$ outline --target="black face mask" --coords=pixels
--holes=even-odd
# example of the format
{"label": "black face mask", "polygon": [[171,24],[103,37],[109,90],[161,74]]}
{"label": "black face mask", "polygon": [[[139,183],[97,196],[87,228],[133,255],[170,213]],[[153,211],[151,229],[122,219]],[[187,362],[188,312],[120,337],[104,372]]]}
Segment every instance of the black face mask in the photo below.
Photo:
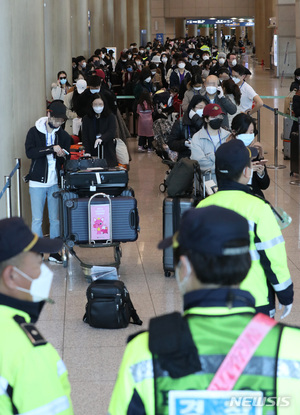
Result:
{"label": "black face mask", "polygon": [[210,120],[209,123],[210,127],[215,130],[218,130],[220,128],[223,121],[223,119],[218,118],[216,119]]}
{"label": "black face mask", "polygon": [[49,120],[48,123],[48,124],[51,129],[55,129],[59,127],[54,126]]}

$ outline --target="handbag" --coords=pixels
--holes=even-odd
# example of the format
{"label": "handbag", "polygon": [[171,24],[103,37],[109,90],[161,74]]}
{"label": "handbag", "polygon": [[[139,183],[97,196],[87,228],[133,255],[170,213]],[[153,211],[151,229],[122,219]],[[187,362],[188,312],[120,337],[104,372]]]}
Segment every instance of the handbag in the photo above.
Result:
{"label": "handbag", "polygon": [[74,159],[67,160],[64,167],[65,171],[74,172],[81,170],[85,170],[88,168],[94,168],[98,167],[103,168],[107,168],[107,164],[106,160],[89,157],[81,157],[79,158],[74,160]]}
{"label": "handbag", "polygon": [[133,324],[142,325],[142,323],[131,301],[129,293],[122,281],[116,280],[97,279],[90,284],[86,293],[87,299],[86,310],[83,321],[96,328],[103,328],[110,329],[123,328],[127,327],[131,320]]}

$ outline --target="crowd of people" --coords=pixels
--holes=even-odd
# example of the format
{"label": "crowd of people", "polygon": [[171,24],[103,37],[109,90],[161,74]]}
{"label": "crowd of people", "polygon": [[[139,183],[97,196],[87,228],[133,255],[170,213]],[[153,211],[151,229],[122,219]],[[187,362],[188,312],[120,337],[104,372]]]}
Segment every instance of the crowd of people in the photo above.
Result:
{"label": "crowd of people", "polygon": [[[179,229],[173,237],[161,241],[159,248],[173,247],[175,262],[175,275],[184,302],[184,318],[178,313],[151,320],[150,331],[132,337],[126,349],[109,408],[110,415],[169,413],[169,391],[193,389],[200,390],[230,389],[263,391],[265,399],[274,399],[289,391],[291,415],[296,414],[300,404],[298,396],[300,355],[286,346],[297,343],[299,329],[286,327],[275,323],[275,298],[283,306],[282,319],[291,312],[294,294],[282,235],[270,205],[266,202],[262,191],[268,187],[270,182],[261,145],[255,141],[256,123],[252,116],[264,103],[248,82],[250,71],[238,61],[233,47],[226,54],[211,42],[211,38],[193,37],[168,40],[163,46],[158,39],[138,47],[135,42],[116,59],[111,51],[105,48],[97,49],[88,60],[83,55],[73,59],[72,81],[64,70],[57,73],[57,81],[51,86],[53,101],[49,103],[46,116],[40,118],[28,132],[25,143],[26,155],[32,162],[26,179],[29,183],[32,215],[32,233],[20,218],[0,220],[0,326],[7,343],[1,345],[0,362],[0,406],[3,413],[73,414],[66,368],[51,345],[44,339],[34,325],[49,294],[53,275],[43,262],[40,254],[49,253],[49,261],[62,264],[58,199],[52,195],[59,189],[59,170],[69,156],[72,140],[65,122],[71,121],[72,133],[79,135],[87,155],[96,156],[99,144],[103,147],[108,166],[115,167],[118,163],[114,139],[122,129],[123,118],[119,114],[129,109],[138,116],[138,151],[152,153],[155,146],[153,123],[157,120],[172,119],[172,127],[167,144],[180,158],[187,157],[197,161],[204,176],[209,171],[219,188],[218,192],[204,200],[184,214]],[[47,199],[50,227],[50,238],[42,239],[43,208]],[[117,104],[116,95],[133,95],[132,104]],[[234,347],[241,337],[244,345],[243,353],[234,353]],[[233,363],[226,369],[221,364],[227,354]],[[245,372],[241,367],[242,354],[249,363]],[[250,332],[251,347],[245,347]]]}

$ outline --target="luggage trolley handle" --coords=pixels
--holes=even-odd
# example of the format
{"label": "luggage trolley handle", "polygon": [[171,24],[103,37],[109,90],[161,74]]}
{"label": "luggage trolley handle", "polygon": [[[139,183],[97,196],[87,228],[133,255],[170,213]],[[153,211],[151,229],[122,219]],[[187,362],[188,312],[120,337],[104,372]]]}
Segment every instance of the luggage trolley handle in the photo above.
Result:
{"label": "luggage trolley handle", "polygon": [[[103,143],[99,144],[97,146],[98,159],[104,159],[104,148]],[[102,137],[100,136],[98,137],[96,138],[98,138]]]}
{"label": "luggage trolley handle", "polygon": [[110,196],[104,193],[97,193],[95,194],[89,198],[88,205],[88,230],[89,240],[89,244],[95,244],[95,241],[91,239],[91,208],[90,210],[92,200],[96,197],[99,196],[106,198],[109,202],[109,233],[107,241],[106,239],[106,244],[108,244],[112,243],[112,204]]}

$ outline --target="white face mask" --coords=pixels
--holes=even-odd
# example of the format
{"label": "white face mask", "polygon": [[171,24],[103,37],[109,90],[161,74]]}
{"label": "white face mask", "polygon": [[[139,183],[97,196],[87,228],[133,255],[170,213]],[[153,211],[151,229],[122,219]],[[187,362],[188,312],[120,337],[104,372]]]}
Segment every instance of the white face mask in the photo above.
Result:
{"label": "white face mask", "polygon": [[191,274],[191,268],[189,262],[187,262],[187,273],[182,280],[180,280],[179,273],[179,269],[181,266],[181,262],[179,262],[175,270],[175,276],[179,289],[180,292],[183,296],[187,291],[187,286],[188,280]]}
{"label": "white face mask", "polygon": [[100,91],[100,89],[90,89],[90,92],[93,94],[101,92]]}
{"label": "white face mask", "polygon": [[208,55],[204,55],[203,58],[204,61],[209,59],[209,56]]}
{"label": "white face mask", "polygon": [[96,114],[98,114],[102,113],[102,112],[104,108],[104,106],[93,106],[93,109]]}
{"label": "white face mask", "polygon": [[298,80],[300,80],[300,76],[299,76],[295,78]]}
{"label": "white face mask", "polygon": [[201,118],[203,115],[203,109],[198,109],[195,111]]}
{"label": "white face mask", "polygon": [[136,61],[136,63],[137,65],[141,65],[141,61]]}
{"label": "white face mask", "polygon": [[193,87],[193,89],[197,91],[201,89],[201,87]]}
{"label": "white face mask", "polygon": [[240,134],[236,137],[239,139],[246,145],[244,146],[249,146],[252,142],[254,139],[255,138],[254,133],[243,133],[245,134]]}
{"label": "white face mask", "polygon": [[128,57],[129,61],[131,59],[132,55],[129,54]]}
{"label": "white face mask", "polygon": [[185,63],[181,62],[178,64],[178,68],[183,69],[185,68]]}
{"label": "white face mask", "polygon": [[145,80],[145,82],[149,83],[151,81],[151,77],[147,77]]}
{"label": "white face mask", "polygon": [[82,64],[82,68],[85,68],[86,66],[86,62],[83,62]]}
{"label": "white face mask", "polygon": [[223,65],[225,63],[225,59],[224,58],[220,58],[219,61],[220,65]]}
{"label": "white face mask", "polygon": [[234,84],[238,84],[241,80],[237,77],[232,77],[232,80],[236,83]]}
{"label": "white face mask", "polygon": [[26,279],[32,282],[29,290],[25,289],[21,287],[16,287],[19,291],[26,292],[30,293],[33,302],[39,302],[48,299],[49,297],[51,287],[53,278],[53,273],[45,264],[41,264],[39,278],[33,279],[29,276],[20,270],[16,267],[13,267],[15,271],[16,271]]}
{"label": "white face mask", "polygon": [[233,67],[234,66],[237,64],[237,60],[235,58],[234,61],[233,59],[231,63]]}
{"label": "white face mask", "polygon": [[206,87],[206,89],[207,93],[212,95],[216,93],[217,89],[217,87],[213,86],[210,86]]}
{"label": "white face mask", "polygon": [[154,75],[156,74],[156,71],[151,71],[151,74]]}
{"label": "white face mask", "polygon": [[162,58],[162,62],[165,63],[169,60],[166,58]]}

